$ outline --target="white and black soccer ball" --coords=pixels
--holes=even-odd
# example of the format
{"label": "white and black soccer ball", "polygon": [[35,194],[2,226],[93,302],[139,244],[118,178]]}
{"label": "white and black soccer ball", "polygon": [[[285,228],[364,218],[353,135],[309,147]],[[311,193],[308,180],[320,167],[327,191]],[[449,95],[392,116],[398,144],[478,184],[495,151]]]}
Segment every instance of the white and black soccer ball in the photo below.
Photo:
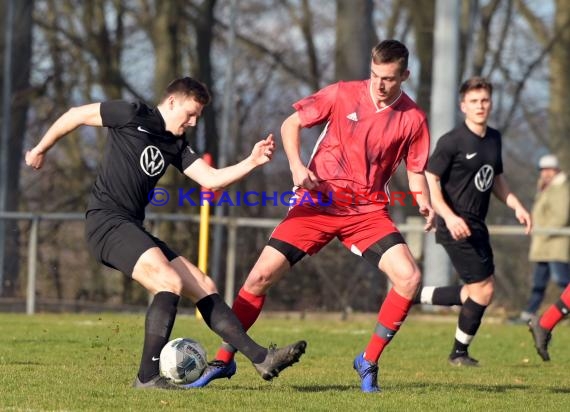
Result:
{"label": "white and black soccer ball", "polygon": [[207,359],[206,352],[200,343],[188,338],[177,338],[168,342],[161,351],[159,364],[160,368],[160,372],[162,376],[177,384],[185,384],[192,383],[200,377],[207,365]]}

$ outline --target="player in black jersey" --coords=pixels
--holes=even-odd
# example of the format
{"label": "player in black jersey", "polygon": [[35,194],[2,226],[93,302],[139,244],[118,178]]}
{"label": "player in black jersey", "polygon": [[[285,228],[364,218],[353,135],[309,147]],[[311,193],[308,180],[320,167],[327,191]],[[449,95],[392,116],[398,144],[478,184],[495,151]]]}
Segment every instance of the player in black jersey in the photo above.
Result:
{"label": "player in black jersey", "polygon": [[485,220],[488,210],[491,193],[513,210],[518,221],[525,226],[526,234],[530,233],[531,227],[530,215],[515,195],[510,190],[504,177],[501,153],[501,133],[487,125],[492,105],[492,84],[482,77],[473,77],[463,83],[460,89],[460,107],[466,118],[463,123],[440,138],[428,162],[427,175],[433,206],[437,213],[436,241],[444,247],[464,286],[423,287],[413,303],[419,303],[448,306],[462,305],[458,321],[453,349],[449,357],[450,364],[457,366],[478,366],[478,361],[469,356],[468,348],[480,325],[485,310],[492,300],[494,289],[494,269],[493,254]]}
{"label": "player in black jersey", "polygon": [[298,361],[305,349],[306,343],[301,341],[280,349],[261,347],[246,334],[240,322],[219,295],[213,281],[189,261],[172,250],[164,242],[148,233],[143,225],[145,207],[155,186],[170,164],[200,185],[214,190],[223,188],[242,178],[256,168],[270,161],[275,147],[272,135],[257,143],[248,158],[234,165],[219,169],[212,168],[191,149],[184,135],[185,129],[195,126],[204,106],[210,103],[210,94],[203,84],[189,77],[173,80],[165,91],[157,107],[151,107],[141,102],[109,101],[72,108],[56,120],[36,146],[26,153],[26,164],[36,169],[42,168],[45,154],[59,139],[82,125],[108,127],[108,137],[101,166],[90,196],[86,216],[86,235],[89,248],[98,261],[121,272],[138,282],[154,296],[146,314],[144,342],[140,367],[133,386],[140,388],[179,389],[159,376],[159,353],[169,339],[174,323],[180,296],[188,297],[195,303],[208,326],[226,341],[231,342],[250,360],[264,379],[271,380],[283,369]]}

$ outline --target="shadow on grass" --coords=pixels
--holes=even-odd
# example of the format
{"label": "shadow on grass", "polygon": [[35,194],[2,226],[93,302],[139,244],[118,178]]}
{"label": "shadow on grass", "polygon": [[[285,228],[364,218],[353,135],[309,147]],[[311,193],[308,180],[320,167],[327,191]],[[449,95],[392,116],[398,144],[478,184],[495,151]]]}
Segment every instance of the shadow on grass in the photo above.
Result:
{"label": "shadow on grass", "polygon": [[[281,387],[280,389],[287,390],[286,388],[290,388],[294,391],[305,393],[311,393],[328,392],[332,391],[337,392],[354,391],[360,388],[354,385],[342,385],[306,385],[302,386],[298,385],[293,385],[285,387]],[[267,384],[263,384],[259,386],[240,385],[236,386],[208,386],[204,388],[200,388],[188,389],[191,391],[201,391],[211,389],[223,391],[234,392],[253,391],[251,392],[268,391],[274,391],[276,388],[269,383]]]}
{"label": "shadow on grass", "polygon": [[359,389],[358,386],[352,385],[314,385],[298,386],[294,385],[291,387],[299,392],[305,392],[309,393],[322,392],[333,391],[337,392],[350,391],[354,391],[355,389]]}
{"label": "shadow on grass", "polygon": [[[452,390],[467,390],[491,393],[505,393],[511,391],[522,391],[528,390],[531,386],[518,384],[496,385],[452,384],[447,382],[443,383],[426,382],[426,383],[417,382],[415,383],[406,383],[395,385],[387,385],[381,386],[382,391],[388,392],[395,391],[419,391],[428,390],[433,392],[437,391],[448,392]],[[338,391],[354,391],[359,389],[358,384],[354,385],[324,385],[292,386],[292,388],[300,392],[315,392]],[[564,388],[556,388],[556,392],[570,392],[570,389]]]}
{"label": "shadow on grass", "polygon": [[[417,382],[413,383],[406,383],[395,385],[381,385],[382,392],[403,391],[408,391],[413,392],[427,390],[431,392],[447,392],[455,390],[468,391],[475,391],[485,393],[505,393],[513,391],[525,391],[534,390],[538,389],[535,385],[519,384],[489,385],[460,383],[451,384],[447,382],[443,383],[425,382],[427,383]],[[359,389],[358,385],[309,385],[307,386],[292,386],[292,388],[300,392],[306,392],[310,393],[315,392],[340,391],[355,391]],[[570,387],[543,387],[540,391],[555,393],[570,393]]]}
{"label": "shadow on grass", "polygon": [[11,362],[0,363],[0,365],[23,365],[28,366],[32,365],[36,366],[45,365],[48,363],[44,363],[35,361],[9,361]]}
{"label": "shadow on grass", "polygon": [[491,385],[463,383],[448,383],[450,382],[438,383],[428,382],[424,383],[416,382],[418,383],[399,384],[397,385],[398,389],[402,388],[417,389],[432,389],[444,391],[457,390],[467,390],[491,393],[505,393],[511,391],[527,391],[532,386],[524,384],[507,384]]}
{"label": "shadow on grass", "polygon": [[570,393],[570,388],[564,387],[565,388],[560,387],[556,387],[554,388],[547,388],[546,391],[553,393]]}

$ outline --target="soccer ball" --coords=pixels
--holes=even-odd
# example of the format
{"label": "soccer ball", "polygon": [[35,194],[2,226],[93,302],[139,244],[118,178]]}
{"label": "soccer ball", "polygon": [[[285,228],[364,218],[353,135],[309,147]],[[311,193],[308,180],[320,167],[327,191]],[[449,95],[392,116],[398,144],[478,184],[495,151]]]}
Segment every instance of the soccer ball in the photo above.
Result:
{"label": "soccer ball", "polygon": [[168,342],[161,351],[159,363],[160,371],[162,376],[177,384],[185,384],[192,383],[200,377],[207,365],[207,359],[206,352],[200,343],[188,338],[177,338]]}

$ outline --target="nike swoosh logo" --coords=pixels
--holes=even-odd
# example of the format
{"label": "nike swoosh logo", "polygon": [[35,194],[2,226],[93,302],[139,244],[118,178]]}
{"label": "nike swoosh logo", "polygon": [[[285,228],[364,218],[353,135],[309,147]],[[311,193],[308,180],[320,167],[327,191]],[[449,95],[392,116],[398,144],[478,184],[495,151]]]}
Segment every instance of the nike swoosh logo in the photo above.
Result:
{"label": "nike swoosh logo", "polygon": [[143,132],[148,134],[152,134],[147,130],[145,129],[140,126],[138,126],[137,129],[138,131]]}
{"label": "nike swoosh logo", "polygon": [[467,160],[471,159],[477,155],[477,152],[473,153],[470,153],[466,154],[466,159],[469,159]]}
{"label": "nike swoosh logo", "polygon": [[151,359],[153,360],[151,361],[158,361],[159,359],[159,357],[154,357],[154,355]]}

